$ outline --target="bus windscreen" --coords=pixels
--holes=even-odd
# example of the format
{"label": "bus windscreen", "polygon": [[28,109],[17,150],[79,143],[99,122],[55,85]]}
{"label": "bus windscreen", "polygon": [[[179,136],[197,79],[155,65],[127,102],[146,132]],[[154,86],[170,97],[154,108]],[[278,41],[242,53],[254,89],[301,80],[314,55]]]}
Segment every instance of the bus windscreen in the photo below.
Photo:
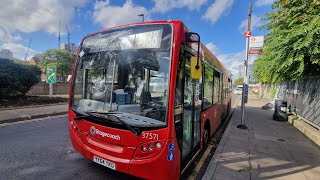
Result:
{"label": "bus windscreen", "polygon": [[166,121],[168,94],[169,83],[172,41],[172,29],[171,25],[159,24],[155,25],[140,25],[134,26],[102,32],[89,36],[84,39],[80,48],[73,80],[71,104],[72,109],[83,113],[98,112],[108,113],[112,112],[116,113],[117,117],[129,125],[139,127],[155,127],[166,126]]}

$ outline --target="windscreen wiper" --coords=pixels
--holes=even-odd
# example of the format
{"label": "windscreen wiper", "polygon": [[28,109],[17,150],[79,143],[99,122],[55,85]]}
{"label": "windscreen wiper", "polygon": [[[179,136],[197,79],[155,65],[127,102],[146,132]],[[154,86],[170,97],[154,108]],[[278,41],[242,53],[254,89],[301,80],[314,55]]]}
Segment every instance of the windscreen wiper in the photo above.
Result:
{"label": "windscreen wiper", "polygon": [[93,111],[95,112],[85,112],[90,115],[91,115],[95,113],[97,114],[109,116],[113,116],[115,118],[121,123],[125,126],[127,127],[127,129],[131,131],[131,132],[137,136],[138,136],[142,133],[141,132],[138,128],[134,128],[129,125],[129,124],[122,120],[117,116],[115,115],[118,114],[123,114],[119,112],[99,112]]}
{"label": "windscreen wiper", "polygon": [[74,120],[78,120],[90,118],[90,115],[86,113],[82,112],[81,113],[78,111],[72,108],[71,109],[75,112],[76,116],[75,118],[74,116]]}

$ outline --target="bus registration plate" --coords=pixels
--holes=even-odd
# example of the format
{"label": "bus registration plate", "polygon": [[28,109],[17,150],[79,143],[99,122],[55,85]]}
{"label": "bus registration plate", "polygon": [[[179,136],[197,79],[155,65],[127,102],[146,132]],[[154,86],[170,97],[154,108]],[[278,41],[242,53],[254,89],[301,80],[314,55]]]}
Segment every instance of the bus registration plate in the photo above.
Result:
{"label": "bus registration plate", "polygon": [[115,170],[116,166],[115,168],[115,163],[109,161],[96,156],[94,156],[93,159],[93,161],[99,164],[109,168]]}

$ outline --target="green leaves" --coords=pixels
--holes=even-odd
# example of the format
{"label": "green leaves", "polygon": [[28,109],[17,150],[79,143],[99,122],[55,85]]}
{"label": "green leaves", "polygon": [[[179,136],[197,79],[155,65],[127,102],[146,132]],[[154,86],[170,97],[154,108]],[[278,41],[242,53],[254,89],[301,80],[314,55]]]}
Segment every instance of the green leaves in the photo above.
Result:
{"label": "green leaves", "polygon": [[239,85],[243,85],[244,83],[244,78],[239,78],[234,81],[234,85],[235,87]]}
{"label": "green leaves", "polygon": [[50,64],[56,64],[57,66],[57,74],[64,75],[66,75],[71,74],[74,60],[75,59],[75,55],[71,54],[71,53],[64,50],[56,49],[49,49],[51,50],[47,50],[41,57],[41,61],[40,66],[42,71],[44,72],[46,71],[46,67]]}
{"label": "green leaves", "polygon": [[264,19],[268,22],[262,28],[269,31],[266,37],[264,52],[254,63],[254,75],[256,79],[264,83],[269,83],[278,82],[286,80],[297,80],[304,76],[312,76],[320,74],[320,2],[316,0],[278,0],[273,5],[273,11],[268,13]]}

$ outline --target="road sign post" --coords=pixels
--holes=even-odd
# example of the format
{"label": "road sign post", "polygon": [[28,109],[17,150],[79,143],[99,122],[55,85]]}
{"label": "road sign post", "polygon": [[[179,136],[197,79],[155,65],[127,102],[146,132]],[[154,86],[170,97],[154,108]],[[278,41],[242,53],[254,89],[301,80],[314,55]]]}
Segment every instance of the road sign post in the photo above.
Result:
{"label": "road sign post", "polygon": [[242,99],[241,103],[242,113],[241,120],[241,124],[237,126],[238,128],[243,129],[247,129],[247,127],[244,122],[245,118],[245,103],[247,103],[248,99],[248,90],[247,92],[249,80],[248,79],[248,59],[249,43],[249,39],[252,34],[251,30],[250,32],[251,21],[252,5],[250,2],[249,6],[248,15],[248,27],[246,31],[245,30],[244,35],[246,38],[246,50],[244,64],[244,81],[242,93]]}
{"label": "road sign post", "polygon": [[56,65],[51,65],[47,66],[46,78],[46,82],[49,83],[49,95],[52,96],[53,94],[53,84],[57,83],[56,82]]}

